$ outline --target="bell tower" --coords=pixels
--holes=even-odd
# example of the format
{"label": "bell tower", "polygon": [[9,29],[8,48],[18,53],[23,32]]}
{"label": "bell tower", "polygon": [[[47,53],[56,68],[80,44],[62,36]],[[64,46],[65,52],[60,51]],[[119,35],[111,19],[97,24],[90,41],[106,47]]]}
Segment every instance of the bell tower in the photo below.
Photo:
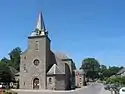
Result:
{"label": "bell tower", "polygon": [[42,13],[39,13],[37,24],[35,29],[28,38],[28,46],[27,50],[23,53],[22,53],[21,57],[20,72],[20,88],[25,89],[46,89],[47,85],[46,78],[46,72],[48,68],[49,64],[50,48],[50,42],[51,42],[48,36],[48,32],[45,27],[43,19]]}

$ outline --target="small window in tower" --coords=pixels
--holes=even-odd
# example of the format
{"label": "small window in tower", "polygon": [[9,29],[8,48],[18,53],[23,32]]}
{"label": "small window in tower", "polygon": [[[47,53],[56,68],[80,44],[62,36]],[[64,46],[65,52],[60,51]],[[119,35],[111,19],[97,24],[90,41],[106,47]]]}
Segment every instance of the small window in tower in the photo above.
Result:
{"label": "small window in tower", "polygon": [[26,72],[26,64],[24,64],[24,69]]}
{"label": "small window in tower", "polygon": [[80,86],[82,84],[80,81]]}
{"label": "small window in tower", "polygon": [[52,84],[52,78],[49,78],[49,84]]}
{"label": "small window in tower", "polygon": [[81,81],[81,76],[80,78],[80,83]]}
{"label": "small window in tower", "polygon": [[24,81],[24,85],[25,87],[25,83]]}
{"label": "small window in tower", "polygon": [[26,56],[24,56],[24,61],[26,58]]}
{"label": "small window in tower", "polygon": [[38,66],[40,62],[38,59],[35,59],[33,62],[35,66]]}
{"label": "small window in tower", "polygon": [[37,40],[35,43],[35,50],[39,50],[39,42]]}

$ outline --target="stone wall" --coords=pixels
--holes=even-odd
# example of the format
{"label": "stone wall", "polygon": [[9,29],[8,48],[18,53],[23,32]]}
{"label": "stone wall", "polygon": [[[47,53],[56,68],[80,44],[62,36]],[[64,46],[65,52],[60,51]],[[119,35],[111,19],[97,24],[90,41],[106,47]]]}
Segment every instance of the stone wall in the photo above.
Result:
{"label": "stone wall", "polygon": [[[55,88],[55,77],[53,76],[48,76],[47,79],[47,89],[52,90],[56,89]],[[50,82],[50,80],[51,80],[51,81]]]}
{"label": "stone wall", "polygon": [[[38,78],[39,80],[39,89],[46,89],[46,84],[47,86],[46,79],[46,71],[48,67],[49,52],[47,52],[51,50],[49,50],[50,48],[49,41],[48,37],[44,36],[38,36],[34,37],[29,37],[28,40],[28,48],[26,52],[22,53],[21,57],[20,70],[20,82],[19,80],[20,88],[23,89],[33,89],[33,80],[34,78]],[[40,63],[39,64],[38,66],[35,66],[33,62],[36,59],[38,59]],[[36,41],[38,44],[38,49],[36,49]]]}
{"label": "stone wall", "polygon": [[55,82],[56,88],[54,89],[59,90],[65,90],[66,88],[65,79],[65,75],[61,74],[62,75],[56,75],[55,78],[56,79]]}

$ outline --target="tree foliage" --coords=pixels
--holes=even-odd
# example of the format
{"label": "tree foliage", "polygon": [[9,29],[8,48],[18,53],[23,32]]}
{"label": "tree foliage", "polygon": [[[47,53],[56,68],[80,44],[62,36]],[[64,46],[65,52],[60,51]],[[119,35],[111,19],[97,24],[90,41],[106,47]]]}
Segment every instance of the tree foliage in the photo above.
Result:
{"label": "tree foliage", "polygon": [[0,82],[5,82],[9,83],[12,79],[12,75],[10,70],[8,66],[3,62],[0,62]]}
{"label": "tree foliage", "polygon": [[15,69],[19,71],[20,59],[21,49],[18,47],[16,47],[16,48],[12,50],[9,54],[10,58],[10,62],[9,65],[14,67]]}
{"label": "tree foliage", "polygon": [[6,63],[6,64],[10,62],[10,60],[5,57],[1,59],[1,62]]}
{"label": "tree foliage", "polygon": [[125,85],[125,76],[113,76],[115,77],[110,77],[105,81],[108,83],[121,85]]}
{"label": "tree foliage", "polygon": [[85,58],[82,63],[81,70],[82,68],[85,72],[87,77],[93,79],[98,78],[99,75],[98,74],[100,69],[100,65],[98,61],[94,58]]}
{"label": "tree foliage", "polygon": [[102,65],[98,62],[99,61],[94,58],[85,58],[82,62],[81,68],[86,72],[86,77],[89,78],[94,79],[99,78],[101,80],[105,80],[103,79],[108,78],[112,76],[112,75],[116,75],[123,67],[114,66],[110,66],[108,67],[104,65]]}
{"label": "tree foliage", "polygon": [[113,67],[109,66],[108,71],[109,69],[110,73],[109,75],[116,75],[116,73],[118,73],[120,69],[121,71],[122,67],[112,66]]}
{"label": "tree foliage", "polygon": [[105,65],[105,68],[103,67],[104,68],[100,67],[100,72],[101,74],[100,77],[102,81],[105,77],[107,78],[111,77],[113,75],[117,75],[117,74],[122,68],[123,67],[111,66],[113,67],[109,66],[108,69]]}
{"label": "tree foliage", "polygon": [[15,70],[19,71],[20,59],[21,49],[18,47],[17,47],[13,49],[9,54],[10,59],[9,59],[5,57],[0,60],[0,82],[9,82],[13,80],[14,80],[15,71],[17,71]]}

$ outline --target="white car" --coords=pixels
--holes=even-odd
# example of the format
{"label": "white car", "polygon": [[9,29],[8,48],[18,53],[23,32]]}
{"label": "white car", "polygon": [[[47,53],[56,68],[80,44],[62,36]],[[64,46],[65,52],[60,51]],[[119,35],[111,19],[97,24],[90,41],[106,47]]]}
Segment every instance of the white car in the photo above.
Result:
{"label": "white car", "polygon": [[125,94],[125,87],[123,87],[119,90],[119,94]]}
{"label": "white car", "polygon": [[2,88],[2,85],[0,85],[0,88]]}

